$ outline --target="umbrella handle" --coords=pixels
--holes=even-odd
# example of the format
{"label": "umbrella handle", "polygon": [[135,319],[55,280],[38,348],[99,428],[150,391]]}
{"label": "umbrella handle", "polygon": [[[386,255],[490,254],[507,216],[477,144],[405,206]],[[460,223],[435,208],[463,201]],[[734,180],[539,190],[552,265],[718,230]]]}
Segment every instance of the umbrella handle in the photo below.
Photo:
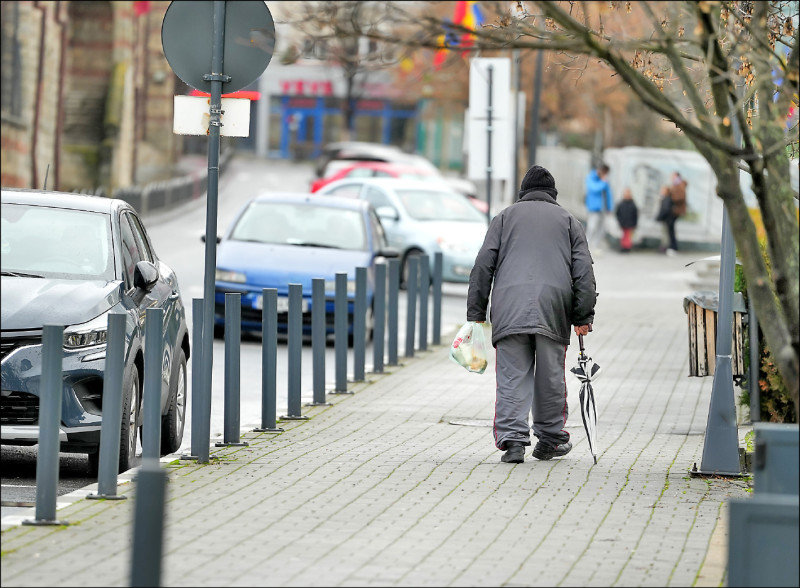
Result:
{"label": "umbrella handle", "polygon": [[[583,339],[583,335],[578,335],[579,341],[579,347],[582,357],[584,354],[585,349]],[[592,324],[588,324],[588,331],[592,333]]]}

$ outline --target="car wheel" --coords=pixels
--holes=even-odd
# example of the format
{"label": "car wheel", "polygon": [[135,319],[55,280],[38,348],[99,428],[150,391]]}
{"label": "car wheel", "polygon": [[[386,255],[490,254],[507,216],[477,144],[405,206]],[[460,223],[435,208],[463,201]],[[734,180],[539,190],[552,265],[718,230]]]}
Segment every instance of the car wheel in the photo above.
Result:
{"label": "car wheel", "polygon": [[214,338],[217,339],[224,339],[224,325],[217,325],[215,324],[213,329],[214,331]]}
{"label": "car wheel", "polygon": [[372,305],[370,305],[367,310],[365,319],[366,331],[366,339],[368,342],[373,340],[374,332],[374,311]]}
{"label": "car wheel", "polygon": [[135,466],[136,453],[139,429],[139,422],[141,402],[141,386],[138,369],[132,365],[130,376],[127,380],[123,399],[119,451],[119,473],[125,472]]}
{"label": "car wheel", "polygon": [[418,257],[424,254],[422,250],[416,249],[410,249],[406,254],[403,259],[400,280],[400,289],[406,290],[407,288],[409,273],[409,259],[412,257]]}
{"label": "car wheel", "polygon": [[170,398],[167,413],[162,416],[161,431],[161,454],[165,455],[176,452],[181,444],[185,425],[187,393],[187,363],[184,350],[179,349],[174,380],[170,388]]}

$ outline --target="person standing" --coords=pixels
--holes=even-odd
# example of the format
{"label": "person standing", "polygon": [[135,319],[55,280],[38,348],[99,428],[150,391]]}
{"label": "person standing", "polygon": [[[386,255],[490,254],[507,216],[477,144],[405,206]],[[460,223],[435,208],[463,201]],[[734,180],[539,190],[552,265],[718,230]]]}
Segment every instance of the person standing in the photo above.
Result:
{"label": "person standing", "polygon": [[620,251],[629,253],[632,248],[632,236],[638,222],[638,210],[632,196],[631,188],[626,188],[623,192],[623,198],[618,204],[615,212],[622,234],[620,241]]}
{"label": "person standing", "polygon": [[548,170],[540,166],[532,166],[522,181],[518,200],[492,219],[470,275],[467,299],[467,321],[485,322],[491,292],[492,345],[496,348],[496,393],[494,437],[496,447],[505,452],[500,461],[511,463],[523,463],[526,446],[532,445],[528,415],[532,413],[532,430],[538,441],[532,453],[535,458],[545,460],[566,455],[571,449],[570,435],[564,428],[568,415],[565,361],[571,324],[576,334],[587,335],[594,318],[596,287],[593,265],[582,224],[556,202],[557,192],[554,179]]}
{"label": "person standing", "polygon": [[587,223],[586,234],[590,250],[595,251],[601,247],[604,234],[604,222],[605,214],[613,211],[613,200],[608,180],[609,168],[606,164],[601,164],[595,169],[591,170],[585,181],[585,204],[587,212]]}
{"label": "person standing", "polygon": [[662,207],[659,216],[658,220],[662,221],[666,230],[667,238],[667,244],[661,249],[668,255],[676,255],[678,248],[675,225],[677,220],[686,214],[687,207],[686,198],[687,182],[677,170],[672,175],[669,186],[662,187],[661,193],[662,199],[668,199],[667,205]]}

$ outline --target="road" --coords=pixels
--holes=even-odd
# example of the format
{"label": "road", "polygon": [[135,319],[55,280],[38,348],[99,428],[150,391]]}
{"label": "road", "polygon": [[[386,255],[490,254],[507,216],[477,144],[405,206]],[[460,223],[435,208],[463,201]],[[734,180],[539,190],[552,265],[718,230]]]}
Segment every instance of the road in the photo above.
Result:
{"label": "road", "polygon": [[[200,239],[205,234],[206,202],[203,198],[182,205],[175,209],[145,218],[145,224],[159,258],[174,269],[178,277],[190,331],[192,327],[192,298],[203,298],[205,244]],[[312,164],[265,160],[246,155],[236,155],[219,181],[218,234],[222,234],[240,209],[249,199],[263,192],[305,192],[313,175]],[[36,448],[4,447],[2,451],[3,470],[2,477],[3,515],[12,514],[18,505],[31,505],[35,503],[35,478]],[[240,410],[240,424],[243,431],[261,425],[261,342],[259,337],[245,335],[241,343]],[[215,339],[213,356],[211,438],[222,437],[224,428],[224,341]],[[443,339],[457,328],[465,318],[467,284],[443,284],[443,291],[441,331]],[[87,458],[79,454],[62,454],[58,494],[62,495],[93,483],[95,479],[86,476]],[[277,417],[287,413],[288,371],[286,338],[279,336],[277,366]],[[312,402],[312,347],[307,341],[302,348],[301,390],[303,403]],[[405,351],[406,314],[407,304],[405,292],[400,291],[398,314],[398,356],[401,362]],[[326,348],[326,388],[331,389],[335,380],[334,346],[331,341]],[[180,453],[188,454],[191,446],[191,417],[192,405],[191,393],[187,403],[186,425]],[[372,371],[373,346],[368,343],[365,356],[366,372]],[[429,345],[432,339],[432,298],[429,302]],[[353,367],[353,352],[350,348],[347,363],[349,373]],[[196,165],[206,167],[205,158],[197,158]],[[190,358],[188,379],[190,385],[193,363]]]}

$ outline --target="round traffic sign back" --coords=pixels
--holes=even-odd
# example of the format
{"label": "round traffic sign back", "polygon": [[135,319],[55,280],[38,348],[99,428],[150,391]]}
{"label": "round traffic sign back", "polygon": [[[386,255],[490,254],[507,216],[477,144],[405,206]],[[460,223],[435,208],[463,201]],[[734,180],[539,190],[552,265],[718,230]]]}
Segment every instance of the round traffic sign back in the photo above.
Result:
{"label": "round traffic sign back", "polygon": [[188,85],[198,90],[210,93],[211,83],[203,79],[204,74],[219,73],[231,76],[231,80],[223,85],[223,93],[234,92],[244,88],[257,79],[267,67],[273,54],[275,45],[275,27],[270,11],[262,0],[245,0],[225,3],[223,72],[211,72],[212,65],[214,1],[171,2],[165,14],[162,24],[162,47],[168,63],[178,77]]}

